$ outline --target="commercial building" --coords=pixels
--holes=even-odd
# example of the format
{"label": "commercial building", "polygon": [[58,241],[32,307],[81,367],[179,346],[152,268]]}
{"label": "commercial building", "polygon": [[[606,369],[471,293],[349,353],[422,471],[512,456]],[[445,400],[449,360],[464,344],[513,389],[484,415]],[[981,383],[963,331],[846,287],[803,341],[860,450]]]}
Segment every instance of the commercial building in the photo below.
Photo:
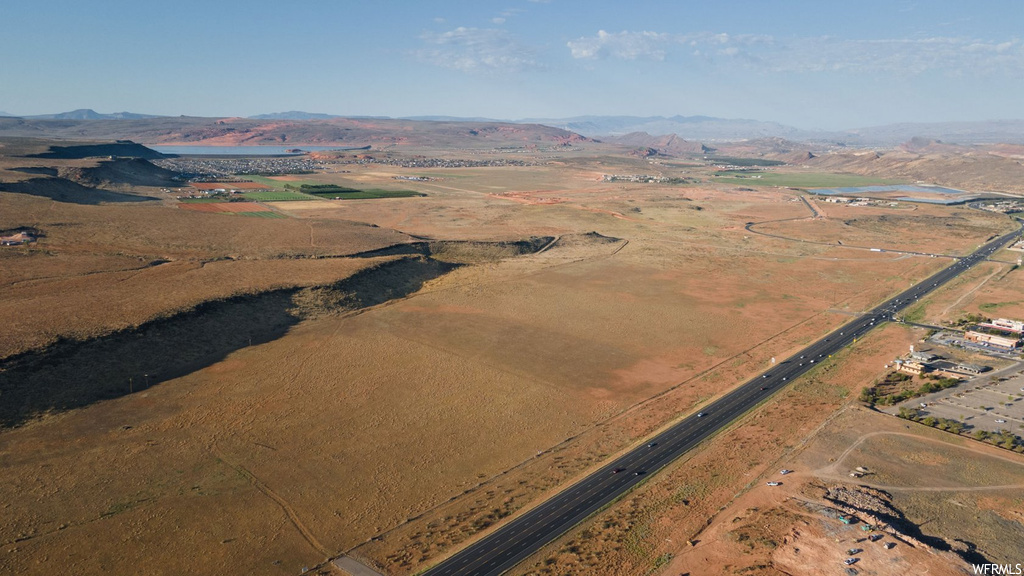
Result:
{"label": "commercial building", "polygon": [[1002,318],[998,318],[986,323],[981,323],[980,326],[981,326],[1018,333],[1024,333],[1024,321],[1020,321]]}
{"label": "commercial building", "polygon": [[1020,345],[1021,333],[993,326],[976,325],[965,332],[964,338],[968,341],[987,346],[1011,350],[1016,348]]}
{"label": "commercial building", "polygon": [[960,363],[956,365],[956,370],[964,373],[975,374],[979,374],[991,370],[991,367],[983,365],[974,364],[968,363]]}
{"label": "commercial building", "polygon": [[930,371],[930,368],[924,363],[912,360],[896,360],[896,371],[912,375],[918,375]]}

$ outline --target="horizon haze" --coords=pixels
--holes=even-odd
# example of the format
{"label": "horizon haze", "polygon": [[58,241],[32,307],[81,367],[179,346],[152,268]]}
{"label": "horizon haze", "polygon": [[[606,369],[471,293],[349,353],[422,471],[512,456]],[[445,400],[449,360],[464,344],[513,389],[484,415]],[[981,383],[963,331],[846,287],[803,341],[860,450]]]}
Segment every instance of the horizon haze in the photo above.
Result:
{"label": "horizon haze", "polygon": [[777,122],[808,130],[842,130],[901,122],[976,121],[1019,117],[1015,96],[1024,86],[1024,46],[1019,37],[1023,17],[1010,2],[994,2],[965,9],[958,3],[871,2],[839,7],[803,1],[776,7],[743,2],[722,5],[651,3],[638,10],[603,1],[599,5],[519,0],[502,4],[453,2],[407,6],[313,2],[285,8],[268,2],[212,5],[189,1],[170,6],[125,4],[101,11],[89,3],[55,2],[44,6],[19,0],[7,7],[8,46],[18,46],[18,58],[7,57],[6,80],[0,87],[0,109],[21,117],[82,108],[173,116],[250,116],[294,109],[345,116],[441,116],[504,118],[561,118],[590,115],[707,116]]}

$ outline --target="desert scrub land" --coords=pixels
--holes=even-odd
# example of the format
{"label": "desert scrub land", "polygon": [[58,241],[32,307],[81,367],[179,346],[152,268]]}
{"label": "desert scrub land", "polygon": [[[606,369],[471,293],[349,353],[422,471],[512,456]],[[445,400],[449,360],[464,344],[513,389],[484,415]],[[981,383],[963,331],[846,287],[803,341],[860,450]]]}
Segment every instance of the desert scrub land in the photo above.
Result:
{"label": "desert scrub land", "polygon": [[[771,357],[785,355],[945,264],[943,259],[875,253],[750,234],[745,222],[812,216],[792,191],[724,186],[654,186],[600,182],[607,165],[571,157],[559,165],[420,171],[439,179],[401,184],[428,197],[268,203],[285,219],[233,218],[178,209],[168,198],[136,203],[81,205],[17,193],[0,193],[0,228],[30,225],[46,233],[36,244],[0,252],[6,282],[0,317],[12,329],[8,355],[36,351],[63,338],[92,339],[213,300],[289,289],[283,311],[299,306],[319,310],[290,319],[275,337],[235,347],[222,357],[158,383],[73,409],[55,410],[0,431],[1,572],[59,571],[71,565],[80,574],[146,571],[170,574],[237,572],[293,574],[346,551],[394,574],[414,573],[611,456],[768,366]],[[904,349],[911,336],[886,328],[867,340],[839,363],[827,366],[767,405],[583,529],[603,534],[557,554],[554,572],[583,573],[597,559],[628,571],[674,566],[685,545],[728,500],[823,421],[830,411],[855,397],[893,348]],[[923,236],[907,244],[966,252],[995,231],[954,209],[928,209],[958,232],[944,235],[880,216],[849,232],[860,241],[909,233]],[[365,288],[359,306],[344,307],[352,298],[323,288],[407,260],[444,269],[405,291]],[[410,169],[368,164],[345,174],[303,175],[302,181],[380,189]],[[779,235],[826,235],[827,218],[778,224]],[[615,158],[615,171],[638,173],[646,165],[638,159]]]}

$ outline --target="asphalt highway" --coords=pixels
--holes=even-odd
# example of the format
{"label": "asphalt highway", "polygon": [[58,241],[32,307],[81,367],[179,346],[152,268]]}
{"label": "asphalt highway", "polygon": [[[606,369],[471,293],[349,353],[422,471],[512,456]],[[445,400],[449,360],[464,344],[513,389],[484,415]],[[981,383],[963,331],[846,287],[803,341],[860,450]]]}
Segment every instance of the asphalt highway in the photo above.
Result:
{"label": "asphalt highway", "polygon": [[697,414],[688,417],[559,493],[434,567],[424,572],[423,576],[496,576],[511,568],[597,511],[766,399],[778,390],[893,316],[958,275],[988,257],[1019,234],[1018,230],[992,240],[974,252],[827,335],[710,404]]}

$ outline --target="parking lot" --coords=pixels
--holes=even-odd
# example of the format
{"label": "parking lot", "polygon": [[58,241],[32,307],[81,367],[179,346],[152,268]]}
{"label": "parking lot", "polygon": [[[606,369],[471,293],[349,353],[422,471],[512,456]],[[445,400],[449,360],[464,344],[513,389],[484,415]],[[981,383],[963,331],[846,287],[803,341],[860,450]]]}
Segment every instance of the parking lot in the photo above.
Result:
{"label": "parking lot", "polygon": [[884,408],[887,413],[896,414],[901,407],[918,410],[922,416],[931,416],[961,421],[973,428],[995,432],[1004,429],[1020,435],[1024,432],[1024,363],[1019,362],[1010,367],[988,374],[975,377],[949,389],[909,400],[897,405]]}
{"label": "parking lot", "polygon": [[992,357],[1017,360],[1021,358],[1021,353],[1020,349],[1014,350],[1009,350],[969,341],[963,337],[963,333],[951,330],[943,330],[936,333],[928,338],[928,342],[943,347],[959,348],[965,350],[975,352],[980,352]]}

